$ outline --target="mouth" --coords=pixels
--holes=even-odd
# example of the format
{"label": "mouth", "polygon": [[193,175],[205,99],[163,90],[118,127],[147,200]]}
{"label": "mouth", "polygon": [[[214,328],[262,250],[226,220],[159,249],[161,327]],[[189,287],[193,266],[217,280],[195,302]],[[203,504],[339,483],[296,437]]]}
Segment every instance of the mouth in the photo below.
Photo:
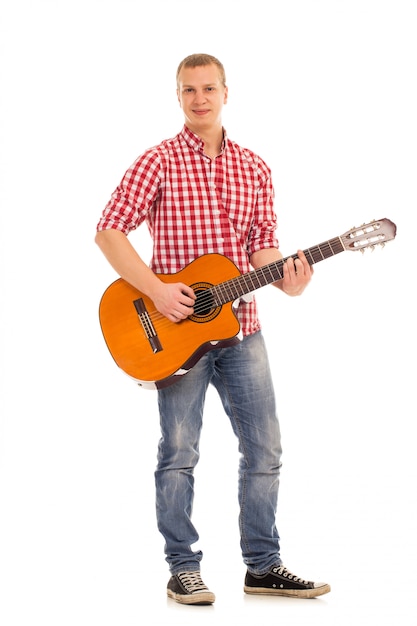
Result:
{"label": "mouth", "polygon": [[193,110],[193,113],[198,116],[203,116],[209,113],[209,110],[207,109],[201,109],[203,110],[197,109],[199,110]]}

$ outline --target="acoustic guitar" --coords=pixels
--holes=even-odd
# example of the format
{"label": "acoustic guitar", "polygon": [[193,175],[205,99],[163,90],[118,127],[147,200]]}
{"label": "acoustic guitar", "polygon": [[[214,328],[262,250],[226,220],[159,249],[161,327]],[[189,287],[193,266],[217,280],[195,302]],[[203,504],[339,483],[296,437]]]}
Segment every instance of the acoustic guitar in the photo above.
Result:
{"label": "acoustic guitar", "polygon": [[[233,309],[233,303],[244,295],[283,278],[283,267],[288,257],[242,274],[231,260],[221,254],[213,253],[198,258],[176,274],[157,275],[164,282],[182,282],[192,287],[196,296],[193,313],[181,322],[173,323],[157,311],[150,299],[121,278],[112,283],[103,294],[99,308],[99,318],[104,339],[115,362],[123,371],[142,387],[152,389],[165,387],[172,384],[189,371],[206,352],[212,349],[233,345],[240,341],[239,337],[240,325]],[[359,251],[385,244],[396,237],[396,225],[388,219],[380,219],[350,230],[343,234],[304,251],[310,266],[344,251]]]}

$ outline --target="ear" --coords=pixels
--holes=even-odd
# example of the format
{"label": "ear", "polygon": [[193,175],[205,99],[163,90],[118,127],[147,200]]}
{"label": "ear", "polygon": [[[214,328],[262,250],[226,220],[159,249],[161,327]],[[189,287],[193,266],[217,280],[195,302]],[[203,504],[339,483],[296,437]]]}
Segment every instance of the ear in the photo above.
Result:
{"label": "ear", "polygon": [[176,91],[177,97],[179,104],[179,105],[182,109],[181,104],[180,96],[179,94],[179,90],[177,89]]}
{"label": "ear", "polygon": [[228,88],[229,87],[225,86],[224,91],[224,104],[226,104],[228,99]]}

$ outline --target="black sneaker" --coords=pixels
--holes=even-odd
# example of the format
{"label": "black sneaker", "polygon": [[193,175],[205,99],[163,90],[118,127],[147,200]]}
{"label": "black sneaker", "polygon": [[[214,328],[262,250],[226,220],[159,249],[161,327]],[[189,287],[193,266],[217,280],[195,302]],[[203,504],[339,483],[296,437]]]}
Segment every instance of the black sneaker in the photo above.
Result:
{"label": "black sneaker", "polygon": [[200,572],[196,571],[197,572],[183,572],[172,576],[168,582],[167,591],[167,596],[183,604],[194,604],[205,605],[214,603],[215,599],[214,593],[210,592],[206,585],[203,582],[200,575]]}
{"label": "black sneaker", "polygon": [[287,596],[303,598],[310,598],[322,595],[330,592],[331,588],[327,583],[317,583],[305,580],[293,574],[285,566],[274,566],[265,575],[256,575],[249,572],[246,573],[244,591],[249,594],[257,594]]}

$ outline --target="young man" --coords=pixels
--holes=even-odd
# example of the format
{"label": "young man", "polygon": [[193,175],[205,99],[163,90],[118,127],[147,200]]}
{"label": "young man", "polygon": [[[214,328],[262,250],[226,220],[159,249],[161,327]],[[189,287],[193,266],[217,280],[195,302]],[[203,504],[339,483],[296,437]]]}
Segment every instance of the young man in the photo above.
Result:
{"label": "young man", "polygon": [[[194,54],[184,59],[177,69],[177,97],[186,120],[180,134],[143,153],[128,170],[106,206],[97,227],[96,242],[117,273],[152,300],[157,310],[171,322],[179,324],[192,314],[196,297],[192,288],[180,281],[165,283],[155,274],[175,274],[201,255],[216,252],[230,258],[243,273],[283,258],[278,247],[270,170],[260,157],[230,140],[222,125],[222,111],[228,96],[224,68],[216,58],[205,54]],[[257,312],[256,300],[239,300],[237,314],[243,339],[236,345],[209,350],[188,372],[172,385],[158,390],[161,431],[155,477],[158,527],[165,540],[165,552],[171,575],[167,589],[168,596],[184,604],[212,604],[216,598],[203,582],[200,575],[201,551],[193,551],[192,546],[199,538],[191,518],[194,488],[193,471],[199,459],[199,443],[206,390],[210,383],[216,388],[239,444],[240,458],[238,495],[240,508],[239,522],[242,556],[247,568],[244,589],[246,593],[294,596],[308,598],[330,592],[329,584],[307,581],[291,573],[281,562],[279,538],[275,522],[281,461],[280,433],[268,360]],[[273,284],[291,297],[300,295],[310,281],[313,271],[300,249],[297,260],[289,259],[284,266],[283,279]],[[126,236],[143,222],[147,223],[153,242],[153,257],[148,268]]]}

